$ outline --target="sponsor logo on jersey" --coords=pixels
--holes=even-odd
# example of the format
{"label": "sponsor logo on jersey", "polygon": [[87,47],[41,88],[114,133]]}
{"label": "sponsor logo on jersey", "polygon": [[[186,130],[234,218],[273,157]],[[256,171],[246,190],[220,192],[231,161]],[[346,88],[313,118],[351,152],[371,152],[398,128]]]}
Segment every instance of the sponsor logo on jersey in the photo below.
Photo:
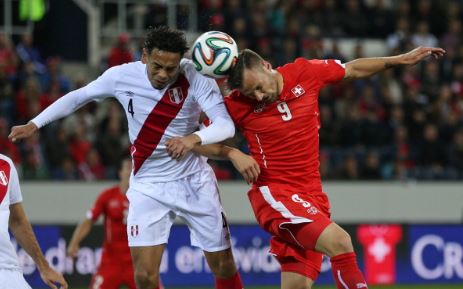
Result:
{"label": "sponsor logo on jersey", "polygon": [[176,87],[168,90],[169,98],[172,103],[179,104],[184,100],[184,98],[181,87]]}
{"label": "sponsor logo on jersey", "polygon": [[134,92],[130,91],[125,91],[125,94],[129,97],[133,97],[134,96]]}
{"label": "sponsor logo on jersey", "polygon": [[298,84],[298,85],[292,88],[291,91],[292,92],[294,96],[299,97],[305,93],[305,91],[302,86]]}
{"label": "sponsor logo on jersey", "polygon": [[130,233],[132,237],[136,237],[139,233],[139,229],[138,225],[131,225],[130,228],[131,228]]}
{"label": "sponsor logo on jersey", "polygon": [[8,185],[8,179],[4,171],[2,170],[0,170],[0,184],[4,186]]}

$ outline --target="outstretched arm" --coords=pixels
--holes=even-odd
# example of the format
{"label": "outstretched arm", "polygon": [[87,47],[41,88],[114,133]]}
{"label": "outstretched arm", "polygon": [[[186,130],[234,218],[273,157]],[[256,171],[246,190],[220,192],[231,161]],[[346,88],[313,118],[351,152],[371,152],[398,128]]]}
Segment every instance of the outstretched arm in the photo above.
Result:
{"label": "outstretched arm", "polygon": [[86,85],[86,86],[68,93],[57,100],[25,125],[13,126],[8,137],[10,139],[14,142],[18,140],[30,137],[33,134],[40,128],[56,120],[64,117],[72,113],[84,105],[95,100],[101,100],[112,95],[115,80],[118,76],[119,71],[117,66],[107,70],[97,79]]}
{"label": "outstretched arm", "polygon": [[200,154],[212,159],[225,160],[230,160],[236,169],[243,177],[248,184],[250,184],[256,181],[260,173],[260,168],[256,161],[250,156],[246,154],[235,148],[230,147],[222,144],[210,144],[208,145],[198,145],[194,147],[193,152]]}
{"label": "outstretched arm", "polygon": [[81,241],[89,234],[93,225],[93,221],[90,219],[85,219],[77,226],[73,233],[73,235],[70,241],[68,246],[67,251],[68,256],[75,257],[76,257],[80,246]]}
{"label": "outstretched arm", "polygon": [[[43,254],[40,248],[31,226],[27,218],[21,203],[16,203],[10,206],[10,211],[11,213],[9,223],[9,227],[19,244],[32,258],[36,264],[42,279],[50,288],[57,289],[64,289],[68,288],[68,284],[63,277],[62,274],[52,269]],[[59,288],[54,284],[60,284]]]}
{"label": "outstretched arm", "polygon": [[389,68],[402,65],[414,65],[421,61],[427,57],[432,56],[437,59],[443,56],[446,52],[442,48],[426,47],[418,47],[406,53],[394,56],[387,57],[367,58],[360,58],[346,63],[345,74],[344,79],[350,80],[368,77]]}

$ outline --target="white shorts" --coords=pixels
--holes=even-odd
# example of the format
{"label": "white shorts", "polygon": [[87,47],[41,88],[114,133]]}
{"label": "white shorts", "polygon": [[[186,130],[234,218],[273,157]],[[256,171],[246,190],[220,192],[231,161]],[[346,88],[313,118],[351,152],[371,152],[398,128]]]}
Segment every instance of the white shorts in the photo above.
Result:
{"label": "white shorts", "polygon": [[31,289],[30,285],[27,283],[21,271],[8,269],[0,269],[0,289]]}
{"label": "white shorts", "polygon": [[132,179],[127,194],[129,201],[129,211],[127,221],[128,242],[130,247],[151,246],[167,243],[172,225],[177,215],[189,226],[191,245],[198,247],[207,252],[221,251],[230,248],[230,237],[229,230],[221,203],[215,176],[211,168],[208,167],[183,179],[167,182],[153,183],[149,184],[137,182]]}

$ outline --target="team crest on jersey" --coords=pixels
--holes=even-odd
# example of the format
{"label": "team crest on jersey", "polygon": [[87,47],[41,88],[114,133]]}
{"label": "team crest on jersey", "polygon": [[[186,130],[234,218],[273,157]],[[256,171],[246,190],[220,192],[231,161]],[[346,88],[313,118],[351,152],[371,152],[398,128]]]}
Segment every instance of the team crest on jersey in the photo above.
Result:
{"label": "team crest on jersey", "polygon": [[4,171],[2,169],[0,172],[0,184],[4,186],[8,185],[8,179]]}
{"label": "team crest on jersey", "polygon": [[305,93],[305,91],[302,86],[298,84],[298,85],[292,88],[291,91],[294,95],[294,96],[299,97]]}
{"label": "team crest on jersey", "polygon": [[171,102],[176,104],[180,104],[184,99],[184,98],[181,87],[176,87],[168,90],[169,97]]}
{"label": "team crest on jersey", "polygon": [[130,233],[132,237],[136,237],[139,233],[139,226],[137,225],[131,225],[130,228],[131,228]]}

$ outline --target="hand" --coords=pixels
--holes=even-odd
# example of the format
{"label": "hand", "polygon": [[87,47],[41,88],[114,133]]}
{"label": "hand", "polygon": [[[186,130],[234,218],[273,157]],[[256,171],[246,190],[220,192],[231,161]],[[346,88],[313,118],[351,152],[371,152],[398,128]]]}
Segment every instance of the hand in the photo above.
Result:
{"label": "hand", "polygon": [[[55,289],[67,289],[68,285],[62,274],[52,269],[52,268],[48,266],[45,268],[40,270],[40,275],[42,279],[50,288]],[[60,287],[57,287],[56,283],[60,285]]]}
{"label": "hand", "polygon": [[256,181],[260,173],[260,168],[256,161],[252,157],[248,155],[243,153],[237,149],[230,150],[229,157],[230,161],[232,162],[234,166],[238,171],[244,178],[247,184],[251,184]]}
{"label": "hand", "polygon": [[183,137],[175,137],[166,141],[166,148],[169,155],[170,156],[174,159],[179,160],[185,156],[188,152],[192,150],[195,145],[201,143],[201,140],[199,136],[195,134],[190,134],[190,135]]}
{"label": "hand", "polygon": [[77,257],[77,255],[79,250],[79,246],[75,244],[70,243],[72,244],[69,244],[68,248],[67,249],[67,255],[73,258]]}
{"label": "hand", "polygon": [[38,127],[32,122],[29,122],[25,125],[16,126],[12,127],[11,131],[8,137],[10,139],[14,142],[21,139],[27,138],[31,136],[37,131],[38,131]]}
{"label": "hand", "polygon": [[406,53],[401,55],[401,62],[406,65],[414,65],[421,61],[425,58],[429,56],[433,56],[436,60],[437,59],[444,56],[443,55],[447,52],[445,50],[441,48],[427,47],[422,47],[420,46]]}

